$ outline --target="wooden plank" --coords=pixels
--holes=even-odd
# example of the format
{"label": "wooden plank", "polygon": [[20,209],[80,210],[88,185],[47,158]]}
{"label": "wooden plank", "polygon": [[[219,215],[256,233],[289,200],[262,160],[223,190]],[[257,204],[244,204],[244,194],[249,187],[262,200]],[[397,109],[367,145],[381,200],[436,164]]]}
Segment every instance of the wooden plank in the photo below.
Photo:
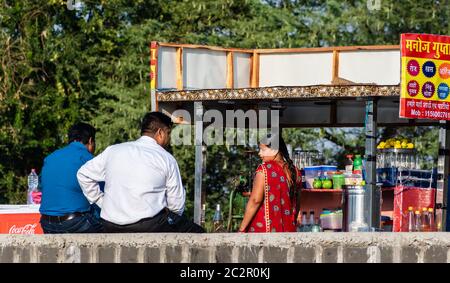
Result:
{"label": "wooden plank", "polygon": [[252,49],[232,48],[228,48],[215,46],[197,45],[191,44],[186,44],[166,43],[159,43],[160,46],[169,47],[182,48],[203,49],[215,51],[235,52],[248,53],[253,53],[254,50]]}
{"label": "wooden plank", "polygon": [[229,88],[233,88],[234,86],[234,75],[233,56],[233,52],[227,52],[227,74],[226,87]]}
{"label": "wooden plank", "polygon": [[335,50],[333,52],[333,58],[332,75],[332,81],[334,81],[338,79],[339,75],[339,51]]}
{"label": "wooden plank", "polygon": [[255,88],[259,87],[259,74],[260,68],[259,61],[259,55],[256,51],[252,54],[251,58],[251,62],[250,79],[250,87]]}
{"label": "wooden plank", "polygon": [[255,49],[260,54],[266,54],[289,53],[314,53],[323,52],[344,51],[342,52],[349,51],[378,51],[387,50],[385,51],[392,50],[400,50],[400,45],[374,45],[372,46],[350,46],[330,47],[308,48],[291,48],[269,49]]}
{"label": "wooden plank", "polygon": [[184,48],[180,47],[176,49],[176,76],[177,90],[183,90],[183,49]]}
{"label": "wooden plank", "polygon": [[203,49],[215,51],[235,52],[250,53],[254,53],[255,51],[260,54],[292,53],[309,53],[322,52],[345,51],[352,51],[365,50],[369,51],[371,50],[375,51],[386,50],[400,50],[400,45],[379,45],[357,46],[347,46],[325,47],[301,48],[290,48],[268,49],[253,49],[233,48],[229,48],[214,46],[188,44],[166,43],[162,43],[158,42],[159,46],[182,48]]}

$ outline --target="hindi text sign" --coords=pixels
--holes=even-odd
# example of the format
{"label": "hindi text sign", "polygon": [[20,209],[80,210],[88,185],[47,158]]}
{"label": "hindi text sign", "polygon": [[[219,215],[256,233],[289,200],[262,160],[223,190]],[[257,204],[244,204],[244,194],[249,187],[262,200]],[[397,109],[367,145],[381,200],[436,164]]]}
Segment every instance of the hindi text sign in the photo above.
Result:
{"label": "hindi text sign", "polygon": [[445,36],[425,34],[401,34],[401,61],[402,59],[401,79],[400,117],[405,118],[427,119],[440,120],[450,120],[450,99],[449,95],[450,77],[450,36]]}

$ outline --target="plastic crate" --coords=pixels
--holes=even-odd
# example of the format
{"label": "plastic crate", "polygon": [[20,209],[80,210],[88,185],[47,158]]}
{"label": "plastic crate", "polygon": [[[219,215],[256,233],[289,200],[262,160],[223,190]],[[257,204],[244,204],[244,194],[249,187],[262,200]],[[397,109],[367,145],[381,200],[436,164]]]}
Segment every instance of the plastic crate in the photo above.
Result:
{"label": "plastic crate", "polygon": [[399,185],[422,188],[435,188],[437,183],[437,170],[422,170],[406,169],[394,167],[388,168],[377,168],[377,183],[381,183],[383,187],[394,187]]}
{"label": "plastic crate", "polygon": [[[434,170],[400,170],[398,174],[402,177],[406,177],[406,183],[402,183],[402,185],[418,187],[423,188],[436,188],[437,184],[437,169],[432,169]],[[408,177],[412,178],[410,179],[412,180],[408,180]]]}
{"label": "plastic crate", "polygon": [[435,208],[435,198],[436,188],[425,188],[405,186],[396,186],[394,189],[394,198],[393,231],[396,232],[408,232],[407,214],[407,210],[410,205],[416,210],[420,210],[424,207],[431,208]]}
{"label": "plastic crate", "polygon": [[392,187],[396,186],[397,182],[397,175],[398,171],[396,167],[390,167],[388,168],[378,168],[376,169],[377,173],[376,175],[377,179],[377,183],[381,183],[383,187]]}
{"label": "plastic crate", "polygon": [[308,166],[304,168],[305,184],[306,185],[305,188],[310,189],[314,188],[313,187],[313,183],[315,178],[323,176],[322,175],[322,166]]}

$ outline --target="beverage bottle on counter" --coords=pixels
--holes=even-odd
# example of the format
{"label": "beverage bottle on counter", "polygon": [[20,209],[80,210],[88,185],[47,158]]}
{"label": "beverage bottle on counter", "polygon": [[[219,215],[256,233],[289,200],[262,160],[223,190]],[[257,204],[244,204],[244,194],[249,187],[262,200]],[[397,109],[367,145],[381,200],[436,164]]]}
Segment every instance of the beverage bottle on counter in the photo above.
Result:
{"label": "beverage bottle on counter", "polygon": [[315,217],[314,212],[315,211],[311,210],[310,211],[308,226],[308,232],[312,232],[312,230],[315,224]]}
{"label": "beverage bottle on counter", "polygon": [[353,155],[346,155],[347,158],[344,164],[345,168],[345,173],[350,174],[354,173],[353,172],[353,161],[352,159]]}
{"label": "beverage bottle on counter", "polygon": [[417,210],[415,212],[415,232],[417,232],[421,231],[421,217],[420,212],[421,211]]}
{"label": "beverage bottle on counter", "polygon": [[37,174],[35,169],[33,168],[28,176],[28,181],[27,200],[27,204],[35,204],[35,201],[34,196],[38,191],[39,182],[39,178]]}
{"label": "beverage bottle on counter", "polygon": [[442,214],[437,211],[435,213],[435,231],[440,232],[442,229],[441,220],[442,222]]}
{"label": "beverage bottle on counter", "polygon": [[297,227],[297,232],[306,232],[305,229],[305,228],[307,225],[307,213],[308,212],[304,211],[302,213],[301,223],[300,226]]}
{"label": "beverage bottle on counter", "polygon": [[436,231],[436,227],[435,223],[434,212],[433,208],[429,208],[428,210],[429,218],[429,223],[430,231]]}
{"label": "beverage bottle on counter", "polygon": [[407,218],[408,228],[408,232],[414,232],[415,230],[415,221],[413,208],[411,205],[409,208],[408,206]]}
{"label": "beverage bottle on counter", "polygon": [[311,232],[321,232],[323,231],[321,226],[320,219],[321,218],[317,218],[311,229]]}
{"label": "beverage bottle on counter", "polygon": [[362,162],[361,155],[355,155],[355,158],[353,162],[353,173],[356,174],[362,174]]}
{"label": "beverage bottle on counter", "polygon": [[221,210],[220,204],[217,204],[216,207],[215,213],[213,219],[213,232],[215,232],[219,233],[224,232],[223,224],[223,220]]}
{"label": "beverage bottle on counter", "polygon": [[205,219],[206,213],[206,204],[202,204],[202,207],[200,219],[200,225],[203,227],[205,227],[205,223],[206,223]]}
{"label": "beverage bottle on counter", "polygon": [[426,208],[422,208],[421,219],[421,231],[425,232],[429,232],[430,230],[430,225],[429,227],[430,222],[429,218],[428,209]]}

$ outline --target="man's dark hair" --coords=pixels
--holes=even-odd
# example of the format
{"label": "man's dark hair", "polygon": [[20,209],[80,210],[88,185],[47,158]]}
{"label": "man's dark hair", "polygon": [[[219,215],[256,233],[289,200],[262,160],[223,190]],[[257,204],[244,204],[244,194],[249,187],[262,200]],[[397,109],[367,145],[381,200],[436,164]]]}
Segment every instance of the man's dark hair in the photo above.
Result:
{"label": "man's dark hair", "polygon": [[86,123],[81,122],[73,124],[69,130],[68,136],[69,138],[69,143],[74,141],[78,141],[83,143],[84,144],[88,144],[90,137],[94,142],[95,140],[96,129],[92,126]]}
{"label": "man's dark hair", "polygon": [[158,129],[168,128],[172,128],[173,123],[170,117],[160,112],[150,112],[146,113],[142,120],[141,127],[141,135],[145,133],[148,133],[152,135],[157,134],[155,133],[159,130]]}

